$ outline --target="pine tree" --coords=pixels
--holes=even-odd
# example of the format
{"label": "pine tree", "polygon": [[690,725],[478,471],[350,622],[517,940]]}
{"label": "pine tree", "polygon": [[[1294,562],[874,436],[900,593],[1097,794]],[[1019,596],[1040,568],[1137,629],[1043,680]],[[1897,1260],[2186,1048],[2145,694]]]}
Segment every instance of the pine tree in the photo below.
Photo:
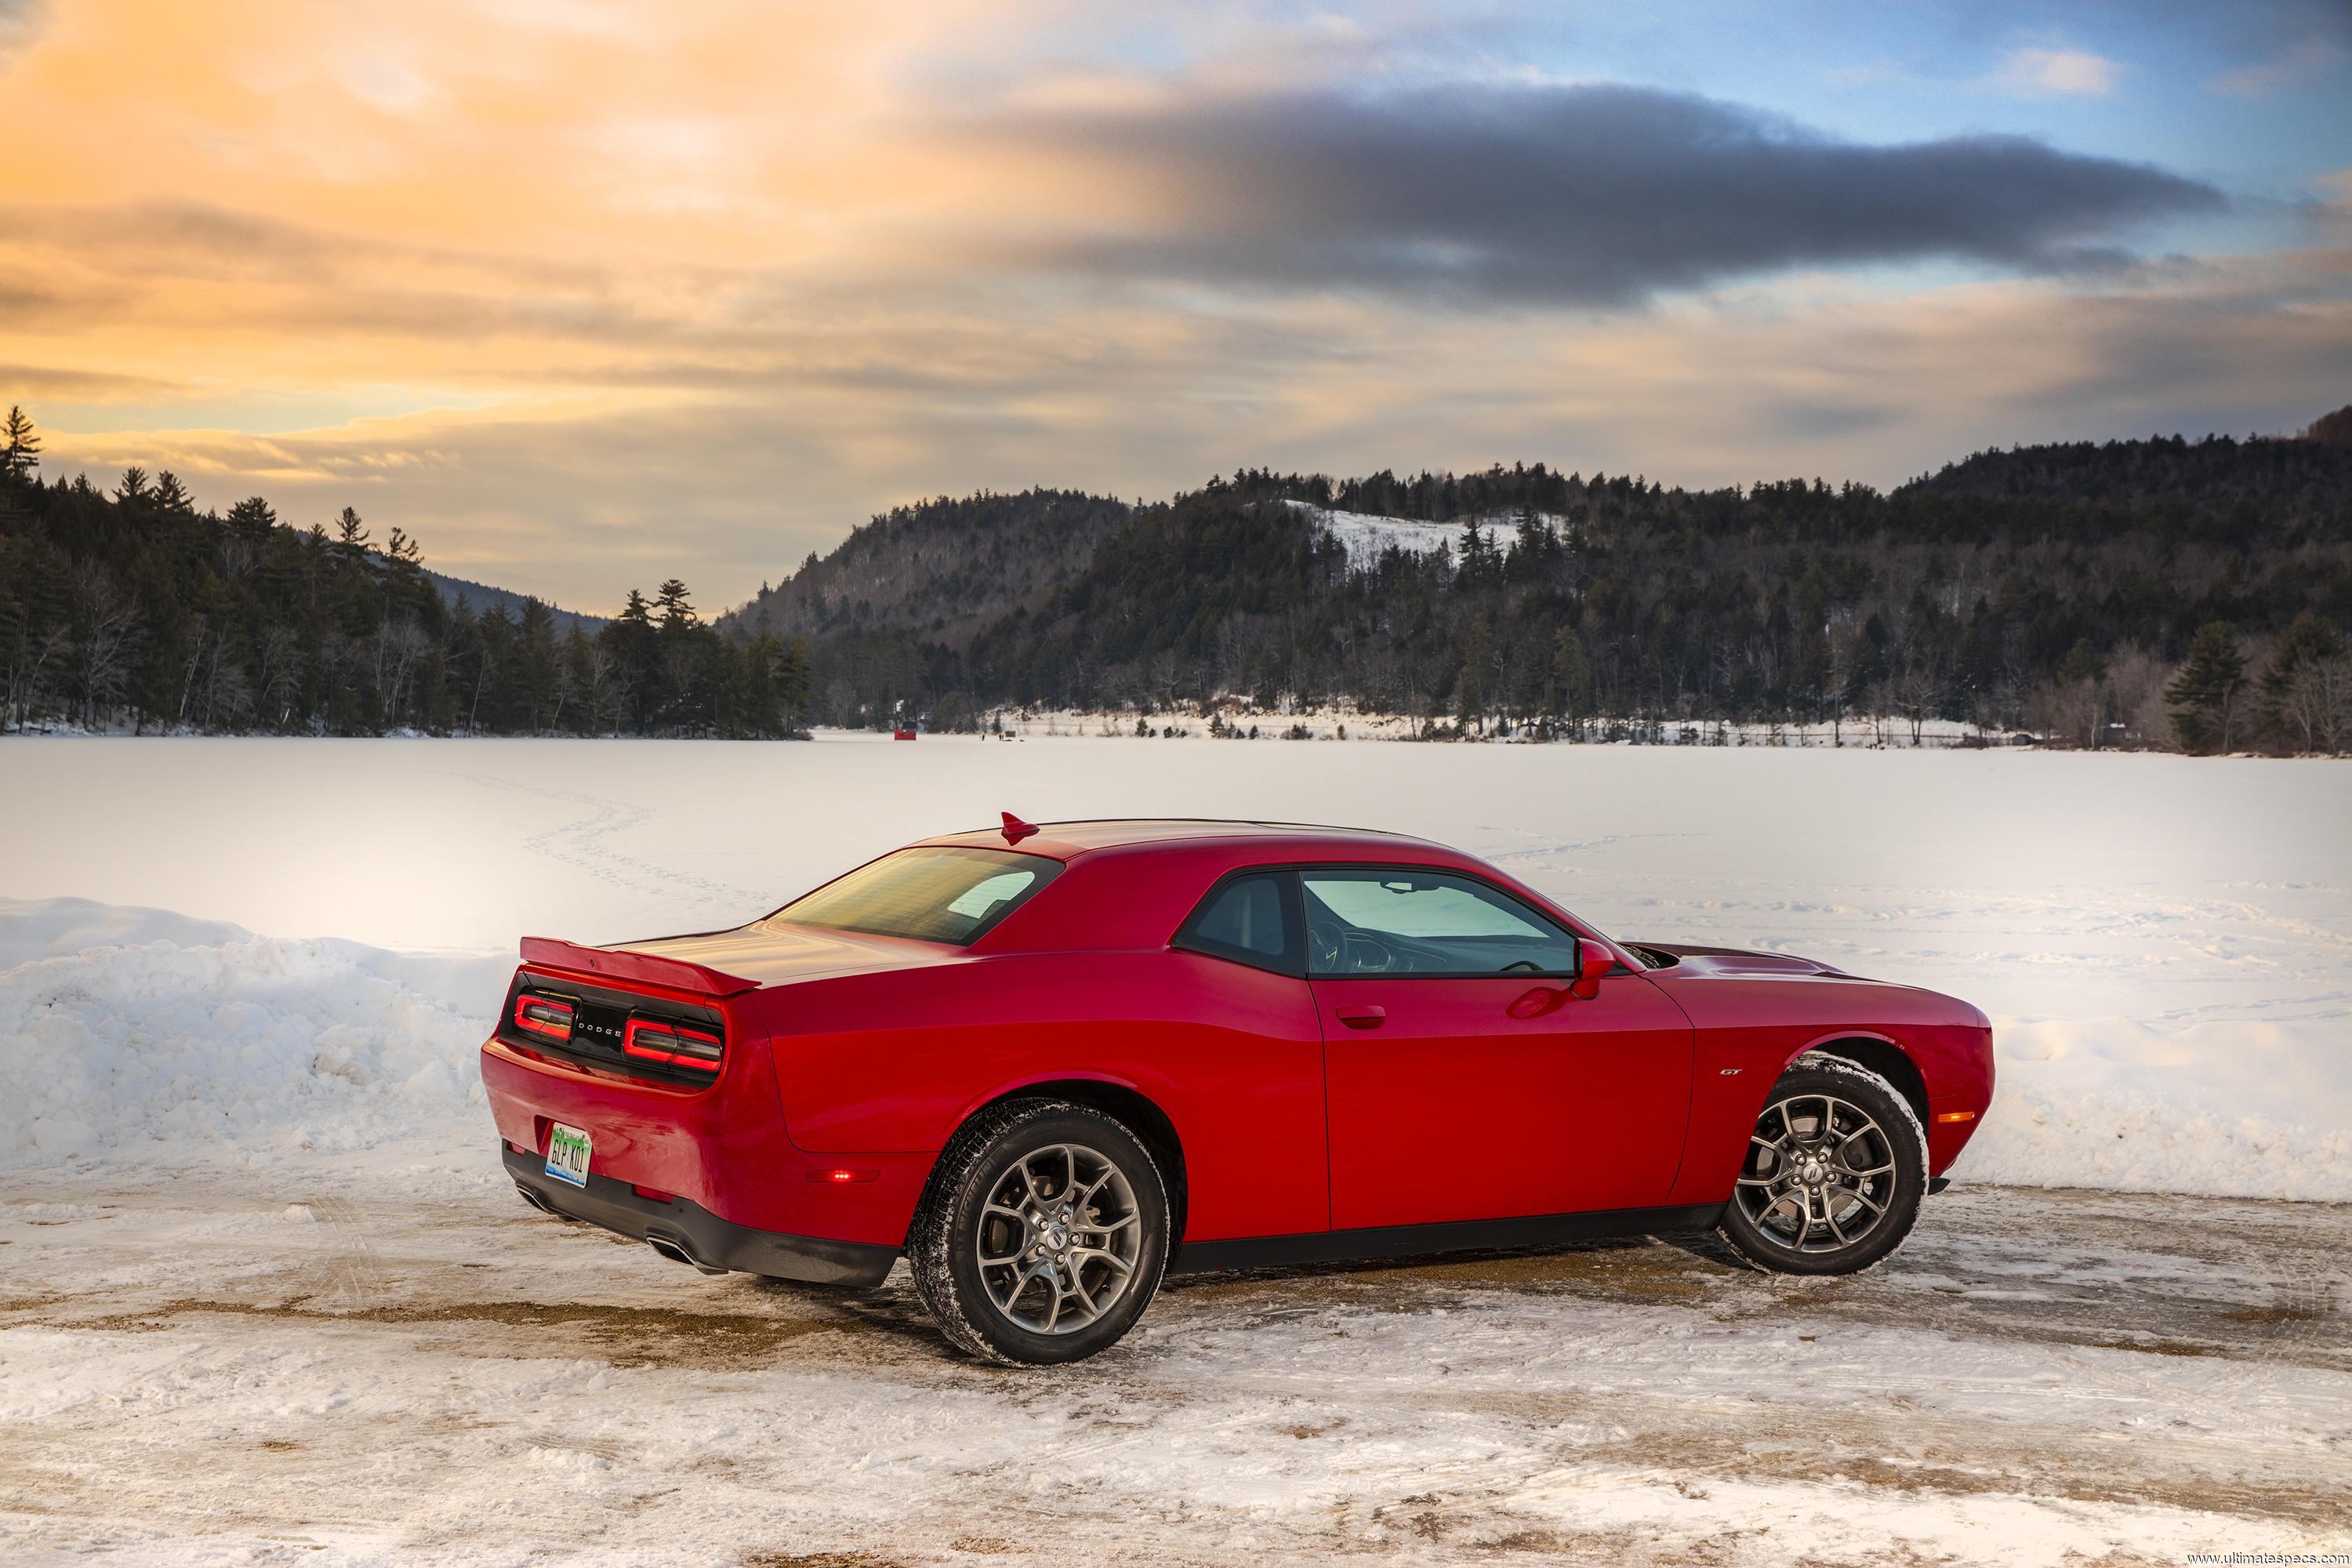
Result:
{"label": "pine tree", "polygon": [[345,505],[337,518],[335,545],[337,556],[348,565],[357,566],[362,563],[369,552],[369,536],[362,519],[353,508]]}
{"label": "pine tree", "polygon": [[2187,662],[2165,690],[2177,734],[2186,749],[2198,754],[2231,751],[2237,741],[2245,688],[2245,665],[2233,625],[2217,621],[2200,626],[2191,642]]}
{"label": "pine tree", "polygon": [[0,490],[11,489],[30,480],[37,467],[41,443],[32,421],[19,406],[12,405],[4,421],[0,421]]}
{"label": "pine tree", "polygon": [[1460,721],[1465,728],[1475,722],[1481,729],[1487,702],[1486,673],[1493,656],[1493,637],[1486,616],[1483,613],[1473,616],[1464,644],[1463,662],[1457,687],[1457,710]]}
{"label": "pine tree", "polygon": [[277,525],[277,514],[263,497],[255,496],[237,502],[230,510],[226,521],[233,534],[249,547],[257,563],[270,542],[270,537]]}

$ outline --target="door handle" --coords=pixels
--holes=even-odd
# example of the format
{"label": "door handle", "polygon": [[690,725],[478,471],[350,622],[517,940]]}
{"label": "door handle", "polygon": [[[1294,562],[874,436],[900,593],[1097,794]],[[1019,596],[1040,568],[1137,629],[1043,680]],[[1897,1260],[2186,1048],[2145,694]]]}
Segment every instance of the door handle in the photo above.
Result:
{"label": "door handle", "polygon": [[1335,1013],[1339,1019],[1349,1027],[1360,1030],[1378,1028],[1384,1023],[1386,1015],[1383,1007],[1376,1005],[1346,1005],[1336,1008]]}

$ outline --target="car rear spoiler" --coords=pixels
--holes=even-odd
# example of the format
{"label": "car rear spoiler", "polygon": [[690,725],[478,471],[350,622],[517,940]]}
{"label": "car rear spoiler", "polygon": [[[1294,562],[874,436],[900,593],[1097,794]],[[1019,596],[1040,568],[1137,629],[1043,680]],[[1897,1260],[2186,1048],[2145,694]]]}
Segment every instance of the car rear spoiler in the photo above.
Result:
{"label": "car rear spoiler", "polygon": [[520,959],[524,965],[614,981],[649,984],[719,997],[730,996],[758,988],[760,983],[691,962],[621,949],[592,948],[555,939],[525,936],[520,941]]}

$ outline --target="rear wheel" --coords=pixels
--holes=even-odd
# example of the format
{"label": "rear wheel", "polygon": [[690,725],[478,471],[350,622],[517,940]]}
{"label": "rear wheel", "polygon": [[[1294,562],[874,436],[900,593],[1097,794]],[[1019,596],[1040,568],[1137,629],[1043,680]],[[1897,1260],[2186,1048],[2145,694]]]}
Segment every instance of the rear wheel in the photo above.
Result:
{"label": "rear wheel", "polygon": [[1843,1058],[1809,1052],[1794,1063],[1775,1085],[1755,1125],[1735,1192],[1718,1228],[1722,1237],[1749,1263],[1774,1272],[1816,1275],[1853,1273],[1875,1264],[1901,1246],[1915,1223],[1927,1184],[1926,1135],[1912,1108],[1885,1078]]}
{"label": "rear wheel", "polygon": [[1077,1361],[1107,1348],[1126,1333],[1156,1292],[1169,1247],[1169,1206],[1161,1174],[1148,1151],[1126,1126],[1101,1111],[1063,1101],[1022,1100],[990,1109],[966,1125],[943,1152],[909,1233],[908,1254],[918,1296],[951,1342],[973,1354],[1000,1362],[1045,1364]]}

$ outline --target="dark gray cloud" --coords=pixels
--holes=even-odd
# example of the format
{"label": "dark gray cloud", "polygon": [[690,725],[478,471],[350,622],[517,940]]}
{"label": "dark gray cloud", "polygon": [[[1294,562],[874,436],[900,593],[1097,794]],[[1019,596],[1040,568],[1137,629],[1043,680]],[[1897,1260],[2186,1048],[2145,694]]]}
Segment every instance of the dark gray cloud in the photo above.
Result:
{"label": "dark gray cloud", "polygon": [[1438,292],[1477,300],[1622,307],[1651,294],[1796,268],[1954,259],[2032,274],[2074,270],[2122,259],[2133,234],[2156,221],[2221,209],[2226,198],[2214,187],[2144,164],[2065,153],[2025,137],[1979,135],[1885,146],[1843,141],[1735,104],[1633,87],[1472,84],[1365,95],[1319,89],[1243,97],[1192,97],[1142,110],[1033,112],[998,119],[979,133],[1093,167],[1156,195],[1164,226],[1043,245],[1034,258],[1103,271],[1228,284]]}
{"label": "dark gray cloud", "polygon": [[15,47],[29,39],[43,18],[42,14],[47,9],[47,0],[0,0],[0,55],[4,55]]}

